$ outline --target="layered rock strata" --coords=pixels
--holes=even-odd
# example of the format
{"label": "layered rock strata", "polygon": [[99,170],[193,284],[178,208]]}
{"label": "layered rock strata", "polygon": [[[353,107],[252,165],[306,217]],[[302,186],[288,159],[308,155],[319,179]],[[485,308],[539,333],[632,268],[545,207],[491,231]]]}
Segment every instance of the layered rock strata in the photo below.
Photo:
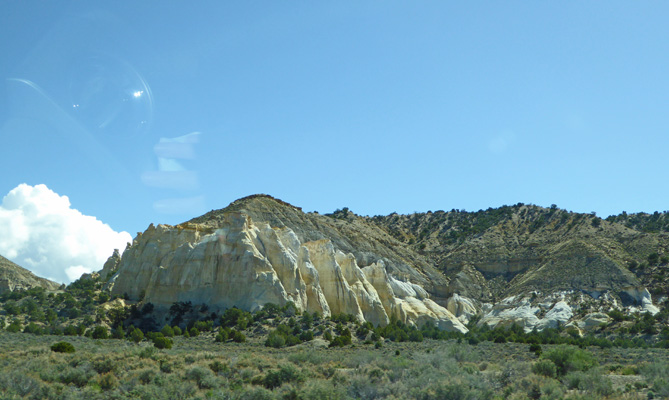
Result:
{"label": "layered rock strata", "polygon": [[383,259],[372,260],[362,269],[353,254],[342,252],[328,239],[301,241],[293,230],[285,226],[276,229],[265,222],[254,222],[246,213],[230,211],[222,215],[216,227],[194,223],[187,223],[174,227],[166,225],[151,226],[143,233],[138,235],[120,259],[112,257],[104,269],[115,272],[109,281],[112,293],[153,303],[158,308],[166,309],[176,302],[189,301],[195,304],[206,304],[212,309],[223,310],[234,306],[253,312],[267,303],[284,304],[292,301],[300,311],[318,312],[324,315],[343,313],[351,314],[361,321],[369,321],[376,325],[386,325],[393,315],[408,324],[420,325],[429,321],[446,330],[466,332],[465,326],[446,308],[433,301],[427,291],[420,285],[394,277],[388,272]]}

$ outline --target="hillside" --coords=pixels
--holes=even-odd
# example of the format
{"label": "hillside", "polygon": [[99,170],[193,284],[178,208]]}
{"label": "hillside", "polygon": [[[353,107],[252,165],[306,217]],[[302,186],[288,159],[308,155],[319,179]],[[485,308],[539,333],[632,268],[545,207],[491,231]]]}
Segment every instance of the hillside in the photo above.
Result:
{"label": "hillside", "polygon": [[553,206],[549,208],[520,204],[471,212],[457,210],[369,217],[358,216],[346,208],[324,215],[309,212],[267,195],[255,195],[237,200],[225,208],[212,211],[177,226],[151,225],[120,258],[115,254],[105,266],[104,277],[113,276],[109,285],[114,295],[151,303],[164,311],[176,302],[190,301],[223,310],[234,305],[253,312],[266,303],[295,303],[298,310],[327,314],[348,313],[363,321],[384,325],[394,316],[409,324],[422,324],[426,317],[446,329],[465,330],[464,326],[474,319],[491,325],[519,323],[526,331],[569,324],[583,331],[609,321],[608,311],[658,313],[667,296],[667,280],[664,273],[669,261],[669,234],[662,232],[645,232],[612,220],[603,220],[592,214],[572,213]]}
{"label": "hillside", "polygon": [[[657,295],[667,295],[667,281],[663,278],[669,255],[669,235],[665,233],[647,233],[613,221],[616,219],[603,220],[593,215],[573,213],[553,207],[545,208],[529,205],[518,204],[476,212],[468,212],[456,210],[401,215],[377,216],[368,219],[427,259],[448,277],[454,280],[449,290],[484,301],[491,301],[512,295],[534,291],[579,290],[590,292],[600,292],[608,290],[623,290],[631,287],[646,286]],[[649,275],[650,270],[657,270],[657,274]]]}
{"label": "hillside", "polygon": [[0,256],[0,293],[22,289],[27,289],[39,287],[49,290],[55,290],[59,288],[61,284],[42,278],[36,276],[31,272],[26,269],[21,267],[2,256]]}

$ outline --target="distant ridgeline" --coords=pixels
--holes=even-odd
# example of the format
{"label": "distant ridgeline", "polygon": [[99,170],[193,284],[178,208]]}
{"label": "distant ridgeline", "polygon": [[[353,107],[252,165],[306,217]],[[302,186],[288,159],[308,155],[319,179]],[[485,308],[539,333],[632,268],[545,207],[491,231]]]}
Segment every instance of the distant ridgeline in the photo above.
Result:
{"label": "distant ridgeline", "polygon": [[652,214],[642,213],[628,214],[624,212],[619,215],[606,218],[607,221],[621,224],[627,227],[641,232],[652,233],[669,232],[669,221],[668,210],[661,213],[656,211]]}

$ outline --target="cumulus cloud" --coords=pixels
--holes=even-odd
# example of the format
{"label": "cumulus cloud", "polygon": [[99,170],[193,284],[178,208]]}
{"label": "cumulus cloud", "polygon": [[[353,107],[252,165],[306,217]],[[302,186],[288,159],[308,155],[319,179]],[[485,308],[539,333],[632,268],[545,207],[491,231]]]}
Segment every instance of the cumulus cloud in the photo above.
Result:
{"label": "cumulus cloud", "polygon": [[110,227],[92,216],[84,215],[76,209],[72,208],[68,197],[59,195],[44,185],[31,186],[26,184],[20,184],[4,197],[0,206],[0,254],[38,275],[55,281],[68,283],[78,278],[84,273],[100,270],[106,260],[116,248],[123,251],[132,238],[128,232],[116,232]]}

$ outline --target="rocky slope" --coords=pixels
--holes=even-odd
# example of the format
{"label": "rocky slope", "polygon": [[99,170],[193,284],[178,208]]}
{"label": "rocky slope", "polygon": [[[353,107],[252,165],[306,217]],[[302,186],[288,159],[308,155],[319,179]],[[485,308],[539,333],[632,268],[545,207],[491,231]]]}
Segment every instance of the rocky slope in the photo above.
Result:
{"label": "rocky slope", "polygon": [[[379,216],[368,219],[426,258],[450,279],[448,292],[473,300],[483,313],[482,321],[494,325],[501,322],[518,322],[529,328],[555,325],[557,321],[582,325],[592,315],[617,308],[633,311],[657,312],[649,290],[662,302],[667,296],[667,281],[664,277],[669,255],[669,235],[663,232],[647,233],[615,222],[615,218],[603,220],[592,214],[571,213],[554,207],[546,208],[529,205],[519,204],[476,212],[468,212],[456,210],[400,215]],[[648,226],[637,220],[637,225]]]}
{"label": "rocky slope", "polygon": [[20,289],[27,289],[35,287],[42,287],[48,290],[55,290],[59,288],[61,284],[42,278],[36,276],[31,272],[21,267],[2,256],[0,256],[0,293],[7,291],[12,291]]}
{"label": "rocky slope", "polygon": [[113,293],[143,300],[163,309],[178,301],[189,301],[220,309],[235,306],[253,311],[268,302],[282,304],[292,300],[300,310],[354,314],[358,319],[384,325],[393,314],[411,325],[431,320],[444,329],[466,332],[464,325],[474,318],[491,325],[519,323],[527,330],[570,324],[584,331],[602,323],[611,309],[656,313],[667,295],[666,265],[669,261],[669,235],[662,232],[642,232],[634,226],[652,226],[637,217],[633,225],[557,209],[520,204],[471,213],[457,210],[361,218],[344,208],[328,215],[313,214],[268,196],[255,194],[177,226],[149,226],[122,255],[112,255],[100,275],[109,280]]}
{"label": "rocky slope", "polygon": [[446,280],[418,255],[406,249],[381,229],[357,217],[344,221],[314,214],[306,214],[292,206],[265,196],[256,196],[238,201],[226,208],[174,227],[166,225],[151,226],[137,237],[121,258],[111,257],[101,275],[113,274],[110,285],[112,293],[150,302],[159,310],[166,310],[176,302],[190,301],[195,304],[205,304],[215,311],[235,306],[252,312],[267,303],[284,304],[291,300],[300,311],[318,312],[324,315],[345,313],[354,315],[358,320],[385,326],[393,315],[406,323],[420,325],[430,320],[442,329],[466,332],[466,328],[441,302],[446,302],[439,295],[445,292]]}

